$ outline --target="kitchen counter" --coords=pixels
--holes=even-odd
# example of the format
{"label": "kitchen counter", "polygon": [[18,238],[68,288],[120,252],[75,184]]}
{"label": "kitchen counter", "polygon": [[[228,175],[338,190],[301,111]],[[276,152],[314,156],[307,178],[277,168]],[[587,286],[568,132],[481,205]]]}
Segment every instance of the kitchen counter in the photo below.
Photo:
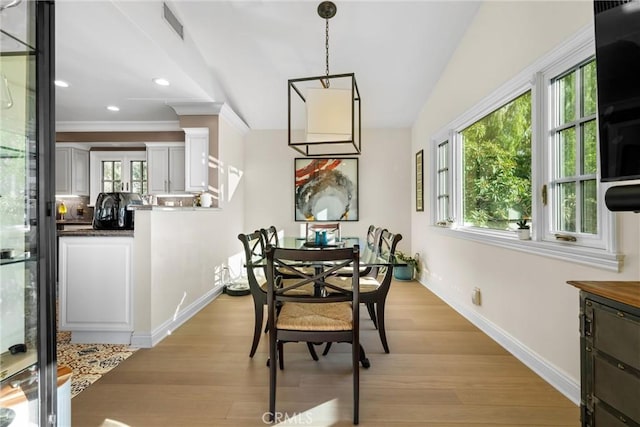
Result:
{"label": "kitchen counter", "polygon": [[71,228],[76,228],[76,229],[80,226],[92,226],[92,219],[82,219],[64,219],[60,220],[60,219],[56,220],[56,229],[60,231],[68,227]]}
{"label": "kitchen counter", "polygon": [[132,206],[131,208],[135,210],[152,211],[178,211],[182,212],[191,211],[220,211],[220,208],[210,207],[179,206],[157,205],[141,205],[139,206]]}
{"label": "kitchen counter", "polygon": [[96,230],[92,228],[82,228],[84,229],[64,230],[58,230],[57,234],[59,238],[60,237],[88,236],[97,237],[134,237],[134,230]]}
{"label": "kitchen counter", "polygon": [[61,225],[91,225],[92,223],[92,219],[64,219],[62,220],[56,220],[56,224]]}

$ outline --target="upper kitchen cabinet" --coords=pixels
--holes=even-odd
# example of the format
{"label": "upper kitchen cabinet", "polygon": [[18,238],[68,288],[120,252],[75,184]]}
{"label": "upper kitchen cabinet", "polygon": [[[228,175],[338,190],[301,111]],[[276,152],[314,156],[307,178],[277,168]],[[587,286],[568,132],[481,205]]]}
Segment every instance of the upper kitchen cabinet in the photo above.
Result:
{"label": "upper kitchen cabinet", "polygon": [[147,143],[147,150],[148,188],[148,194],[162,194],[185,193],[185,144],[161,143]]}
{"label": "upper kitchen cabinet", "polygon": [[203,192],[208,190],[209,180],[209,128],[184,128],[185,134],[186,177],[185,190],[193,192]]}
{"label": "upper kitchen cabinet", "polygon": [[57,195],[67,195],[88,196],[90,192],[89,183],[89,151],[85,149],[67,146],[58,146],[56,149],[56,162],[55,175],[56,179],[55,190]]}
{"label": "upper kitchen cabinet", "polygon": [[90,206],[94,205],[97,197],[100,192],[133,192],[143,194],[148,193],[147,165],[147,158],[146,151],[142,150],[134,151],[90,151]]}

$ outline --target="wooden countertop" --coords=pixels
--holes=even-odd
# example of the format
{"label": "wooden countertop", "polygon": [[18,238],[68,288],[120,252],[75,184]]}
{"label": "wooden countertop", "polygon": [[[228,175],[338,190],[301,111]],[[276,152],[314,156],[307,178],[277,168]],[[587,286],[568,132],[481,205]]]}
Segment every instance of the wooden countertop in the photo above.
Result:
{"label": "wooden countertop", "polygon": [[568,281],[567,283],[587,292],[638,308],[640,308],[640,281]]}

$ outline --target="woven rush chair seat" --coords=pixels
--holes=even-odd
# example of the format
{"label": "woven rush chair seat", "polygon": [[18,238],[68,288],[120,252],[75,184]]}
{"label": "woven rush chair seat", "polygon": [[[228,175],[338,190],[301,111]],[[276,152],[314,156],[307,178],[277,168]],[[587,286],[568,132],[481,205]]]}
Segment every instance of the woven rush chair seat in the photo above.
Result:
{"label": "woven rush chair seat", "polygon": [[[306,284],[296,289],[292,289],[288,291],[288,294],[305,295],[313,295],[314,293],[314,286],[311,284]],[[261,289],[263,289],[266,293],[267,289],[267,282],[265,281],[260,284]],[[284,279],[284,281],[289,280],[291,279]]]}
{"label": "woven rush chair seat", "polygon": [[[359,278],[359,288],[361,294],[369,292],[373,292],[378,290],[381,284],[376,278],[372,277],[364,276]],[[351,286],[351,279],[348,277],[337,276],[339,277],[333,277],[327,278],[327,283],[337,286],[344,289],[349,289]]]}
{"label": "woven rush chair seat", "polygon": [[[288,295],[314,295],[315,288],[313,283],[308,283],[296,288],[292,289],[288,289],[286,293]],[[299,281],[295,279],[284,279],[281,281],[283,287],[289,287]],[[265,282],[265,289],[266,291],[267,282]]]}
{"label": "woven rush chair seat", "polygon": [[284,302],[277,319],[276,325],[278,329],[300,330],[313,331],[347,331],[353,328],[351,304],[342,302],[323,304],[306,303]]}
{"label": "woven rush chair seat", "polygon": [[[285,277],[296,276],[297,272],[291,268],[287,267],[279,267],[278,269],[278,273],[279,273]],[[310,276],[314,274],[315,274],[315,269],[312,267],[307,267],[301,266],[303,267],[296,267],[297,271]]]}

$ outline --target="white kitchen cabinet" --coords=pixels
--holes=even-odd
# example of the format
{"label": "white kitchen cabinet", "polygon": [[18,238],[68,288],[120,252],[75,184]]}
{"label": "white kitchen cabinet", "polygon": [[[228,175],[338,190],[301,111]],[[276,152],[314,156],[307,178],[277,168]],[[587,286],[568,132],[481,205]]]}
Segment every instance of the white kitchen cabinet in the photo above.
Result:
{"label": "white kitchen cabinet", "polygon": [[72,147],[56,147],[56,181],[55,190],[56,194],[65,195],[89,196],[89,185],[89,150]]}
{"label": "white kitchen cabinet", "polygon": [[[94,205],[97,197],[100,192],[111,191],[134,192],[145,193],[145,191],[139,191],[137,187],[142,186],[142,182],[133,182],[132,171],[136,163],[140,166],[146,167],[147,156],[145,150],[142,149],[134,151],[90,151],[90,206]],[[120,172],[119,177],[108,183],[112,186],[105,189],[105,180],[104,172],[105,166],[117,164]]]}
{"label": "white kitchen cabinet", "polygon": [[151,194],[162,194],[183,193],[185,190],[185,145],[165,144],[153,144],[149,143],[147,145],[148,191]]}
{"label": "white kitchen cabinet", "polygon": [[186,191],[195,192],[203,192],[208,190],[209,162],[209,128],[185,128],[185,166],[186,178],[185,187]]}
{"label": "white kitchen cabinet", "polygon": [[134,237],[72,236],[68,237],[60,236],[59,241],[59,299],[60,309],[59,330],[72,331],[72,342],[81,343],[97,343],[130,344],[133,327],[132,299],[133,293],[132,271],[133,249]]}

